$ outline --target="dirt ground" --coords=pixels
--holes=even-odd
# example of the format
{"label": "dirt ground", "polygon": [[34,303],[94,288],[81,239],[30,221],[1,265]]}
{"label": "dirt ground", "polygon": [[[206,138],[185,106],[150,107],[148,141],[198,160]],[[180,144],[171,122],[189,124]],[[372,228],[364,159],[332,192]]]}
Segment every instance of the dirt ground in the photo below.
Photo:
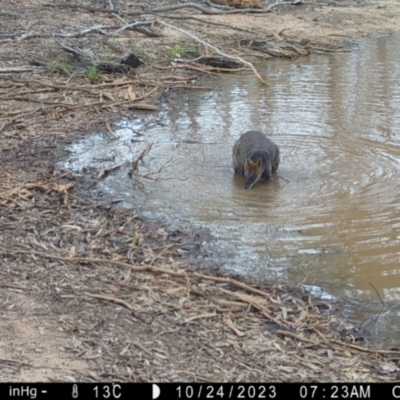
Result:
{"label": "dirt ground", "polygon": [[[27,2],[0,0],[0,305],[0,381],[395,381],[400,377],[399,350],[381,347],[379,338],[366,337],[366,333],[341,317],[340,304],[330,304],[312,297],[301,288],[257,282],[248,277],[227,276],[212,263],[212,255],[204,253],[198,233],[174,231],[146,221],[134,210],[120,210],[112,204],[99,204],[82,189],[95,183],[105,171],[87,171],[85,178],[54,167],[64,145],[96,130],[113,136],[113,121],[157,109],[165,103],[178,106],[180,91],[207,87],[207,76],[219,76],[223,73],[215,58],[222,57],[205,44],[166,24],[188,31],[227,54],[254,62],[278,56],[293,58],[311,53],[342,51],[342,40],[400,31],[400,2],[395,0],[314,2],[317,4],[278,5],[266,13],[272,2],[262,1],[263,9],[240,10],[199,1],[71,1],[67,2],[38,0]],[[143,63],[132,72],[110,71],[125,52],[133,52]],[[102,71],[89,64],[94,61],[107,64]],[[134,21],[144,24],[129,28]],[[176,4],[182,8],[167,9]]]}

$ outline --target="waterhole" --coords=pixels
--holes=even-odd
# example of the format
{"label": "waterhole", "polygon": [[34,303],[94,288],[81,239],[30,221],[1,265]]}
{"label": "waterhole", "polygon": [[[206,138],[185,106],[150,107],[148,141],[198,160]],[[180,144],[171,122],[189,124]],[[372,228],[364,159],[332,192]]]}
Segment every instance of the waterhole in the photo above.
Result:
{"label": "waterhole", "polygon": [[[374,328],[400,340],[397,304],[400,298],[400,53],[400,36],[362,40],[351,52],[327,56],[315,55],[294,60],[273,60],[257,67],[267,79],[267,86],[262,86],[253,75],[227,77],[217,81],[212,91],[179,94],[175,102],[156,116],[121,121],[116,132],[117,140],[108,135],[94,135],[69,147],[71,155],[62,165],[81,172],[86,166],[99,169],[132,160],[150,143],[152,148],[139,165],[139,176],[132,180],[127,176],[128,164],[97,183],[96,193],[103,198],[123,200],[125,205],[139,207],[147,217],[166,222],[172,227],[190,226],[208,231],[204,244],[216,262],[233,271],[297,284],[301,283],[325,296],[334,296],[347,304],[355,317],[365,321],[378,313],[382,306],[378,294],[386,305]],[[273,184],[258,183],[250,190],[245,190],[243,177],[234,177],[232,166],[232,147],[240,134],[251,129],[264,131],[281,149],[281,163]]]}

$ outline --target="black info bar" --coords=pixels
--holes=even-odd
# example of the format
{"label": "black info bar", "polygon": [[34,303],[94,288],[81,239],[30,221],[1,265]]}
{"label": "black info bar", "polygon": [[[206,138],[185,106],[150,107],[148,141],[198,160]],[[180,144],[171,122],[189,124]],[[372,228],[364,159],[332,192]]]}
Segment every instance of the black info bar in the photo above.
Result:
{"label": "black info bar", "polygon": [[129,399],[152,400],[206,400],[241,399],[245,400],[262,399],[354,399],[374,399],[379,400],[400,399],[400,382],[394,383],[66,383],[0,383],[0,400],[6,399],[71,400],[81,399],[86,400],[106,399],[111,400]]}

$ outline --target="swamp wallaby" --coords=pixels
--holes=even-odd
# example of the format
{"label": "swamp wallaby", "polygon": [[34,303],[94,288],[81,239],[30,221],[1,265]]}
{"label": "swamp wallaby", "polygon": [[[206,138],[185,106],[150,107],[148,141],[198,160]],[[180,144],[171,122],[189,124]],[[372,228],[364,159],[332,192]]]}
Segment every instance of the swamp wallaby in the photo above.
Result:
{"label": "swamp wallaby", "polygon": [[268,183],[273,182],[272,173],[277,171],[280,160],[280,154],[279,149],[276,144],[266,137],[266,135],[259,131],[249,131],[245,133],[238,139],[233,148],[233,165],[235,173],[244,174],[245,178],[245,189],[250,189],[260,178],[264,178]]}

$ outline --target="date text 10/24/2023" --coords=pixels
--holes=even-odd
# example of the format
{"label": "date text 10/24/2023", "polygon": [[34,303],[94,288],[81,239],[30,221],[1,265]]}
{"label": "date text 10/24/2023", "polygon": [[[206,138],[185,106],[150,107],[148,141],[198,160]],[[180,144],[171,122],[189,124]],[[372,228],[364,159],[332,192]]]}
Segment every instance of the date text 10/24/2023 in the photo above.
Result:
{"label": "date text 10/24/2023", "polygon": [[[283,399],[288,397],[298,399],[370,399],[377,398],[382,399],[382,390],[373,390],[378,397],[372,396],[371,384],[206,384],[187,384],[185,385],[177,385],[176,389],[176,393],[179,400],[204,399]],[[386,386],[384,391],[391,390],[391,395],[387,398],[400,398],[400,386],[388,385],[392,388]],[[380,384],[372,384],[375,389],[377,385],[383,388]]]}

